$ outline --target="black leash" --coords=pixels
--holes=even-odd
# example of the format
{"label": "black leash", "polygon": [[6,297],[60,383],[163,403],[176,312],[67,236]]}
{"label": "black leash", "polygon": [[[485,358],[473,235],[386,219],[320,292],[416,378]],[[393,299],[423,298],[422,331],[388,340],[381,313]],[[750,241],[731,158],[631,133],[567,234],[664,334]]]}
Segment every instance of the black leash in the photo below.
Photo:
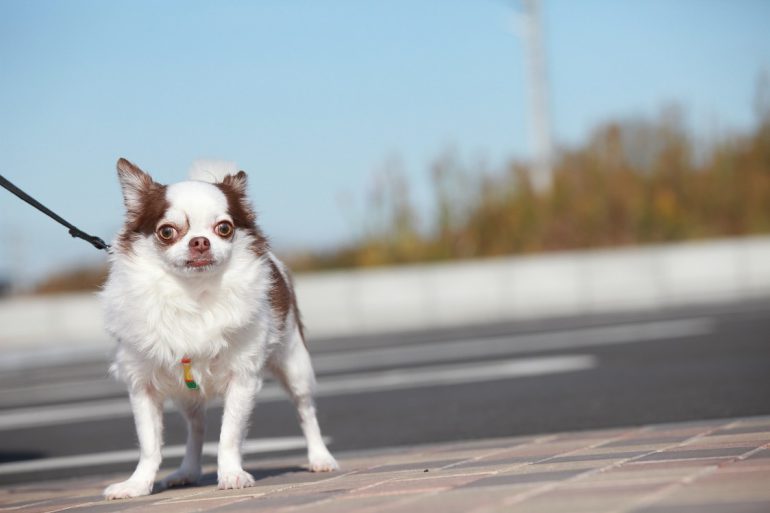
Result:
{"label": "black leash", "polygon": [[110,246],[104,242],[101,238],[88,234],[71,224],[49,209],[20,189],[0,174],[0,185],[19,198],[40,211],[67,228],[72,237],[82,239],[88,242],[98,249],[110,252]]}

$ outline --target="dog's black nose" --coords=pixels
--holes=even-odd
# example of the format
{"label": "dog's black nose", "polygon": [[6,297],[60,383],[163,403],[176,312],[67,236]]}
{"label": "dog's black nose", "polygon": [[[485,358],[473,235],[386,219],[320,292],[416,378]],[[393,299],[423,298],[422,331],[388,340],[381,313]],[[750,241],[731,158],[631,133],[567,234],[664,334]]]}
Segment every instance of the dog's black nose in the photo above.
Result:
{"label": "dog's black nose", "polygon": [[206,252],[210,249],[210,242],[208,238],[204,237],[195,237],[190,240],[188,245],[191,252],[196,253],[202,254]]}

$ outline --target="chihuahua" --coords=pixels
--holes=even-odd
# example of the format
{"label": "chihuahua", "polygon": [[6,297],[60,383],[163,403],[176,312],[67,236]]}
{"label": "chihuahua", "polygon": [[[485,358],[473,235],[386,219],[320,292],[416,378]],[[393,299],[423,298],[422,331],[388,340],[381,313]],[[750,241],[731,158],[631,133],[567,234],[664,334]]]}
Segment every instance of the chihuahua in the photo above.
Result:
{"label": "chihuahua", "polygon": [[126,210],[125,223],[113,244],[108,278],[101,295],[108,333],[118,342],[111,372],[127,384],[140,448],[139,465],[128,480],[108,486],[103,493],[108,500],[150,495],[161,461],[163,409],[166,398],[174,402],[188,422],[186,450],[180,468],[159,482],[162,488],[195,483],[200,478],[206,402],[215,397],[224,399],[217,463],[218,486],[221,490],[254,486],[254,478],[242,468],[241,447],[255,398],[261,387],[264,370],[269,370],[287,391],[295,405],[307,444],[310,471],[332,471],[339,467],[325,445],[317,421],[313,397],[315,377],[306,345],[296,298],[287,268],[275,257],[256,222],[255,213],[247,197],[247,174],[223,164],[202,165],[192,172],[190,180],[164,186],[129,161],[121,158],[116,164]]}

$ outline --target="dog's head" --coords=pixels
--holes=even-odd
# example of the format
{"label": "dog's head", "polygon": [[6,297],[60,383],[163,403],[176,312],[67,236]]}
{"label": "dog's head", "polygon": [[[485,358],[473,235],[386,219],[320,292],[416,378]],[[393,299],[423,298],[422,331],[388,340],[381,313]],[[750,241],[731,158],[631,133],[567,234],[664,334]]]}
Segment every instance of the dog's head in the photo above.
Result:
{"label": "dog's head", "polygon": [[156,183],[151,176],[129,161],[121,158],[116,165],[126,208],[126,220],[118,241],[118,252],[150,254],[160,258],[167,269],[176,274],[185,276],[196,275],[221,269],[230,259],[235,247],[246,247],[258,254],[264,249],[265,241],[255,225],[255,216],[246,196],[247,178],[243,171],[223,176],[210,182],[193,180],[167,185]]}

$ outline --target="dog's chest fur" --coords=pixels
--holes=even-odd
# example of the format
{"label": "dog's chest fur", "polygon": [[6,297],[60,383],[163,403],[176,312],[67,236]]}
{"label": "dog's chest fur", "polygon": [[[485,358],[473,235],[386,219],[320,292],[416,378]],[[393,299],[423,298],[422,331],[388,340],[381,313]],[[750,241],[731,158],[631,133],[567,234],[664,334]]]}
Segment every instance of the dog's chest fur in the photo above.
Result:
{"label": "dog's chest fur", "polygon": [[142,252],[141,243],[132,256],[118,255],[114,258],[109,278],[102,295],[107,321],[107,329],[119,342],[114,369],[120,377],[128,382],[138,384],[150,381],[158,388],[169,394],[184,389],[181,364],[182,357],[191,357],[193,374],[204,391],[219,393],[218,387],[234,373],[254,373],[263,365],[270,352],[269,342],[275,338],[276,324],[269,300],[270,268],[266,257],[257,259],[245,248],[236,248],[229,263],[220,274],[193,280],[184,280],[167,273],[160,262],[149,253]]}

